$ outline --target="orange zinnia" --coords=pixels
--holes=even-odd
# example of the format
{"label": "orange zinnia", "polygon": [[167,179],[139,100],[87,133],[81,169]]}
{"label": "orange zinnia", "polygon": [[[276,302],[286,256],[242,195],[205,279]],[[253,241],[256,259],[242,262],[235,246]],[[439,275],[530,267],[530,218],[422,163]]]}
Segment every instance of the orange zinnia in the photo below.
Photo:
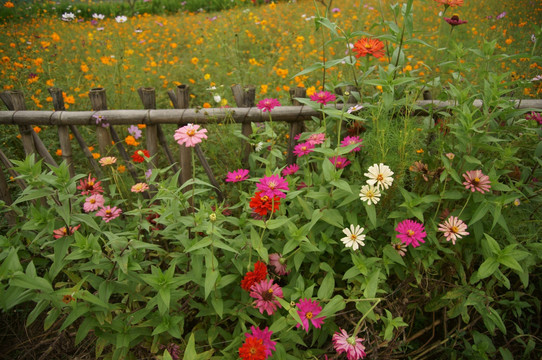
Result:
{"label": "orange zinnia", "polygon": [[464,2],[464,0],[434,0],[437,1],[437,2],[447,6],[453,7],[458,6],[462,6]]}
{"label": "orange zinnia", "polygon": [[384,43],[378,39],[370,38],[362,38],[354,44],[354,48],[352,49],[356,54],[356,58],[363,57],[368,55],[372,55],[376,58],[380,58],[380,57],[384,56]]}

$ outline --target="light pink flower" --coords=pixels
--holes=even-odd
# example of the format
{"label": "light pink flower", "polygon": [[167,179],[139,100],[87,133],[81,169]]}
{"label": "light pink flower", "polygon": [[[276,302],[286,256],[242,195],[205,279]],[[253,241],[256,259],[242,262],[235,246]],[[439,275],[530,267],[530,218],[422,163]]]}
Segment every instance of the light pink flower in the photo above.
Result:
{"label": "light pink flower", "polygon": [[225,182],[240,182],[248,179],[249,170],[245,169],[239,169],[237,170],[232,172],[228,172]]}
{"label": "light pink flower", "polygon": [[283,255],[276,253],[272,253],[274,254],[269,254],[269,265],[273,266],[276,274],[279,275],[286,275],[289,273],[285,264],[286,260],[286,259],[281,256]]}
{"label": "light pink flower", "polygon": [[193,147],[204,139],[208,139],[206,134],[207,130],[202,128],[200,131],[200,125],[194,124],[189,124],[180,128],[175,131],[174,138],[178,143],[179,145],[183,145],[187,147]]}
{"label": "light pink flower", "polygon": [[118,217],[122,212],[121,208],[107,206],[106,207],[102,207],[96,214],[96,216],[100,216],[107,223],[112,220]]}
{"label": "light pink flower", "polygon": [[272,98],[267,98],[258,102],[257,107],[263,111],[263,112],[270,111],[277,106],[281,106],[280,102],[276,99]]}
{"label": "light pink flower", "polygon": [[283,178],[278,175],[271,175],[271,176],[260,179],[260,183],[256,184],[257,189],[262,192],[261,196],[268,196],[270,199],[276,196],[280,198],[285,198],[286,196],[281,190],[289,191],[288,182]]}
{"label": "light pink flower", "polygon": [[296,164],[292,164],[286,167],[282,170],[282,174],[283,176],[292,175],[296,173],[299,169],[299,166]]}
{"label": "light pink flower", "polygon": [[81,225],[76,225],[78,226],[71,227],[70,226],[68,231],[66,227],[64,227],[60,228],[53,231],[53,236],[56,240],[57,239],[61,238],[65,236],[71,235],[80,228]]}
{"label": "light pink flower", "polygon": [[315,146],[313,143],[308,142],[304,142],[295,146],[294,149],[293,153],[299,157],[310,153],[314,151],[313,150]]}
{"label": "light pink flower", "polygon": [[407,245],[411,245],[414,247],[420,246],[420,242],[422,243],[426,242],[423,240],[426,236],[424,225],[415,221],[409,220],[408,219],[399,223],[395,230],[399,233],[395,236]]}
{"label": "light pink flower", "polygon": [[149,189],[149,186],[145,183],[137,183],[131,187],[131,192],[137,193],[141,193]]}
{"label": "light pink flower", "polygon": [[105,201],[104,197],[100,194],[94,194],[87,198],[86,199],[83,208],[85,212],[89,212],[98,210],[99,208],[103,206]]}
{"label": "light pink flower", "polygon": [[336,96],[333,94],[327,91],[320,91],[318,92],[317,92],[311,96],[310,97],[311,100],[321,104],[325,105],[330,102],[332,102],[336,100]]}
{"label": "light pink flower", "polygon": [[272,315],[276,310],[276,309],[282,307],[276,297],[283,298],[282,288],[277,284],[273,284],[273,280],[271,279],[269,280],[263,280],[253,285],[250,290],[250,296],[255,299],[254,304],[257,309],[263,314],[264,311],[266,311],[268,315]]}
{"label": "light pink flower", "polygon": [[342,169],[344,168],[351,163],[348,159],[340,156],[334,156],[328,159],[337,169]]}
{"label": "light pink flower", "polygon": [[319,133],[315,134],[311,134],[307,140],[307,144],[308,143],[315,145],[322,144],[325,140],[325,134],[323,133]]}
{"label": "light pink flower", "polygon": [[313,302],[311,299],[302,299],[296,304],[299,310],[297,311],[300,318],[303,324],[296,324],[296,329],[303,325],[303,329],[308,333],[309,329],[309,320],[315,328],[320,328],[324,321],[325,317],[321,317],[317,318],[316,316],[322,311],[322,307],[320,307],[318,302],[316,301]]}
{"label": "light pink flower", "polygon": [[262,340],[262,344],[266,347],[265,354],[266,358],[272,355],[272,351],[275,351],[276,342],[272,341],[271,337],[273,333],[266,327],[262,330],[258,327],[251,326],[251,330],[252,334],[248,333],[245,333],[246,338],[254,338]]}
{"label": "light pink flower", "polygon": [[360,144],[360,146],[358,146],[351,150],[351,152],[359,152],[361,149],[361,142],[363,141],[360,137],[356,136],[346,136],[341,142],[341,147],[347,147],[347,146],[356,144]]}
{"label": "light pink flower", "polygon": [[334,347],[338,354],[345,353],[348,360],[356,360],[365,358],[366,354],[365,351],[365,347],[362,343],[365,339],[358,338],[354,335],[350,337],[344,329],[340,329],[340,334],[338,331],[333,335],[332,340]]}
{"label": "light pink flower", "polygon": [[111,165],[115,163],[116,163],[117,159],[116,157],[104,157],[100,159],[99,162],[103,168],[103,166],[106,166]]}
{"label": "light pink flower", "polygon": [[128,128],[128,132],[136,139],[138,139],[142,137],[142,131],[136,125],[132,125]]}
{"label": "light pink flower", "polygon": [[467,226],[464,222],[457,217],[451,216],[443,223],[439,224],[438,231],[444,232],[444,235],[447,241],[451,240],[454,245],[457,239],[463,237],[461,236],[469,235],[469,232],[466,232]]}
{"label": "light pink flower", "polygon": [[482,193],[488,192],[491,187],[491,183],[488,176],[483,174],[481,170],[473,170],[471,171],[467,171],[463,176],[466,181],[462,183],[464,184],[467,190],[471,190],[473,192],[478,191]]}

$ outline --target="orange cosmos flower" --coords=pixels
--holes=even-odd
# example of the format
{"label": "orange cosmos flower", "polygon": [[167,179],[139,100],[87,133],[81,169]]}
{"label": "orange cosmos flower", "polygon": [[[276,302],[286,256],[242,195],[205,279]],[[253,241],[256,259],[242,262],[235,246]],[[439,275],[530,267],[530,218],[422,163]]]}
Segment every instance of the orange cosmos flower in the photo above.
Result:
{"label": "orange cosmos flower", "polygon": [[462,6],[464,2],[464,0],[434,0],[446,6],[454,7],[458,6]]}
{"label": "orange cosmos flower", "polygon": [[5,3],[4,6],[4,7],[9,8],[13,8],[15,5],[11,2],[9,1]]}
{"label": "orange cosmos flower", "polygon": [[379,58],[385,55],[384,48],[384,43],[378,39],[370,38],[362,38],[354,44],[354,48],[352,49],[356,54],[356,58],[363,57],[370,55],[374,56],[375,58]]}

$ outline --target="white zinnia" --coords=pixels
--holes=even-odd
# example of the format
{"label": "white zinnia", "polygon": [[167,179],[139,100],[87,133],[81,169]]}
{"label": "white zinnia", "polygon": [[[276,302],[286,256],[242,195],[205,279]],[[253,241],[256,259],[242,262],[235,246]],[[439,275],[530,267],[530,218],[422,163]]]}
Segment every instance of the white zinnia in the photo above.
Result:
{"label": "white zinnia", "polygon": [[350,247],[354,250],[358,250],[359,246],[364,246],[364,240],[366,235],[362,234],[364,230],[364,228],[358,225],[354,227],[354,225],[350,225],[350,228],[343,229],[343,233],[347,236],[341,239],[346,247]]}
{"label": "white zinnia", "polygon": [[381,163],[379,164],[375,164],[368,169],[368,173],[363,174],[368,177],[367,184],[375,186],[379,189],[381,187],[385,189],[389,188],[393,182],[392,174],[394,174],[388,166]]}
{"label": "white zinnia", "polygon": [[372,185],[365,185],[361,187],[360,194],[359,194],[361,201],[365,201],[369,204],[367,205],[375,204],[379,202],[381,194],[378,188]]}

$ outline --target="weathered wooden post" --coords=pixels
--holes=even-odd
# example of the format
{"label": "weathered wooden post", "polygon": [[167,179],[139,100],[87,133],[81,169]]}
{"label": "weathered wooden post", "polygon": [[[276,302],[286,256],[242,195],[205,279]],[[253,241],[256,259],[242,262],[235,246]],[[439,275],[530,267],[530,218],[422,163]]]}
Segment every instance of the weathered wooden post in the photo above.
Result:
{"label": "weathered wooden post", "polygon": [[[62,153],[62,158],[68,163],[70,177],[75,176],[75,172],[72,155],[72,150],[71,143],[69,137],[69,130],[68,126],[59,124],[58,127],[58,133],[60,146]],[[65,111],[65,106],[62,94],[62,89],[50,87],[48,90],[53,100],[53,106],[55,111]]]}
{"label": "weathered wooden post", "polygon": [[[237,107],[254,107],[255,103],[255,87],[250,85],[245,88],[238,84],[231,86],[231,88]],[[248,166],[248,162],[249,156],[252,151],[252,147],[249,141],[244,141],[242,148],[242,157],[241,161],[243,166],[246,167]],[[243,136],[249,138],[252,133],[252,123],[249,121],[244,121],[243,119],[241,132]]]}
{"label": "weathered wooden post", "polygon": [[[146,124],[146,140],[147,148],[152,158],[150,165],[154,168],[158,168],[158,142],[159,144],[158,135],[158,129],[159,125],[155,124]],[[148,87],[140,87],[137,91],[143,104],[145,109],[149,110],[152,109],[156,109],[155,89]]]}
{"label": "weathered wooden post", "polygon": [[[287,156],[287,163],[290,165],[296,163],[296,158],[293,152],[296,142],[295,137],[301,133],[305,130],[304,121],[300,121],[290,122],[290,127],[288,143]],[[293,106],[299,106],[303,105],[295,98],[306,98],[306,89],[302,87],[297,87],[294,89],[290,89],[290,98]]]}
{"label": "weathered wooden post", "polygon": [[[187,109],[189,106],[189,86],[183,84],[176,87],[175,90],[169,90],[168,94],[175,109]],[[180,146],[180,158],[181,174],[180,178],[181,184],[183,184],[192,178],[192,170],[193,166],[192,162],[191,151],[190,149],[184,146]]]}
{"label": "weathered wooden post", "polygon": [[[88,95],[91,103],[92,110],[97,111],[103,110],[107,110],[106,90],[103,88],[94,88],[89,91]],[[106,128],[105,128],[100,124],[96,124],[96,133],[100,155],[105,156],[111,146],[111,138]]]}
{"label": "weathered wooden post", "polygon": [[[12,204],[12,199],[9,191],[8,184],[4,175],[2,163],[0,161],[0,199],[8,206]],[[6,219],[9,226],[12,227],[16,225],[16,221],[17,217],[16,213],[12,211],[6,212]]]}

